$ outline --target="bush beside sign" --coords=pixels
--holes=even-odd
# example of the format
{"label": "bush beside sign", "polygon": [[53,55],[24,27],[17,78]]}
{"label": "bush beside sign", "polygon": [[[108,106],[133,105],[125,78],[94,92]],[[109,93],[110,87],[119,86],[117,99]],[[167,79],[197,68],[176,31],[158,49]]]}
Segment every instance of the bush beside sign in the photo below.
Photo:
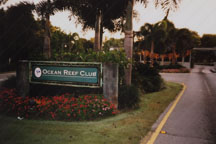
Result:
{"label": "bush beside sign", "polygon": [[102,64],[100,63],[82,63],[62,62],[35,62],[31,61],[29,67],[30,65],[30,82],[33,83],[37,83],[61,85],[70,86],[89,87],[101,87],[102,85]]}

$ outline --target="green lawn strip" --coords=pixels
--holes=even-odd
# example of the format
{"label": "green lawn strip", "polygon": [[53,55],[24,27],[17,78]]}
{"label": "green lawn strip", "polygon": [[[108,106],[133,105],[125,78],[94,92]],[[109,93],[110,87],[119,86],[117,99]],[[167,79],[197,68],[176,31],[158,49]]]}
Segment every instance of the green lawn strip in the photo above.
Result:
{"label": "green lawn strip", "polygon": [[20,121],[13,118],[0,115],[0,143],[9,144],[71,144],[138,144],[140,140],[144,137],[151,128],[152,124],[156,121],[159,116],[165,109],[171,101],[173,101],[182,88],[182,86],[178,84],[172,83],[167,83],[167,88],[159,92],[148,94],[143,95],[141,98],[141,107],[137,110],[132,111],[123,113],[113,117],[108,118],[103,120],[90,122],[70,122],[48,121],[24,120]]}

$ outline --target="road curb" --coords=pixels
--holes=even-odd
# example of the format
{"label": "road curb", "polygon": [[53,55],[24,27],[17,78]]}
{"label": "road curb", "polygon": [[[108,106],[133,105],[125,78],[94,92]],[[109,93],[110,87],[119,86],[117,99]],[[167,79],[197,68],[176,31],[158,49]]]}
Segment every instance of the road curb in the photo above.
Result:
{"label": "road curb", "polygon": [[186,89],[186,85],[183,83],[180,84],[183,86],[183,87],[181,91],[178,95],[177,97],[171,105],[172,106],[167,107],[169,108],[167,112],[165,114],[157,127],[155,131],[150,134],[152,135],[147,137],[150,137],[148,141],[147,142],[147,143],[145,142],[147,141],[142,141],[141,144],[149,144],[154,144],[154,143],[158,136],[160,134],[163,127],[171,114],[176,106],[180,100],[182,96]]}

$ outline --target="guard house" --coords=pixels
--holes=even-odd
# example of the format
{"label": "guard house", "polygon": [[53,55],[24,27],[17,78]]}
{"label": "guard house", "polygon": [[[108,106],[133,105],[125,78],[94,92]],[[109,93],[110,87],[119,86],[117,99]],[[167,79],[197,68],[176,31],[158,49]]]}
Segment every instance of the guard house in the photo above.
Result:
{"label": "guard house", "polygon": [[[207,64],[214,65],[214,66],[216,70],[216,47],[212,48],[194,48],[193,47],[192,52],[190,56],[190,67],[193,68],[193,65],[196,64]],[[198,60],[197,58],[200,54],[200,59]]]}

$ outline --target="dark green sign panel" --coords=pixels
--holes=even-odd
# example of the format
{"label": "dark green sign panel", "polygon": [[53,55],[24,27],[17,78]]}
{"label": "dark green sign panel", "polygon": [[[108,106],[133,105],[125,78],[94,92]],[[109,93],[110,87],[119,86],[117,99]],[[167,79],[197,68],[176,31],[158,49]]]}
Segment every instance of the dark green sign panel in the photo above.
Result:
{"label": "dark green sign panel", "polygon": [[66,85],[76,86],[95,87],[100,87],[101,85],[101,64],[99,63],[75,63],[57,62],[53,63],[49,62],[30,62],[31,71],[31,75],[30,79],[32,83],[43,83],[47,84]]}

